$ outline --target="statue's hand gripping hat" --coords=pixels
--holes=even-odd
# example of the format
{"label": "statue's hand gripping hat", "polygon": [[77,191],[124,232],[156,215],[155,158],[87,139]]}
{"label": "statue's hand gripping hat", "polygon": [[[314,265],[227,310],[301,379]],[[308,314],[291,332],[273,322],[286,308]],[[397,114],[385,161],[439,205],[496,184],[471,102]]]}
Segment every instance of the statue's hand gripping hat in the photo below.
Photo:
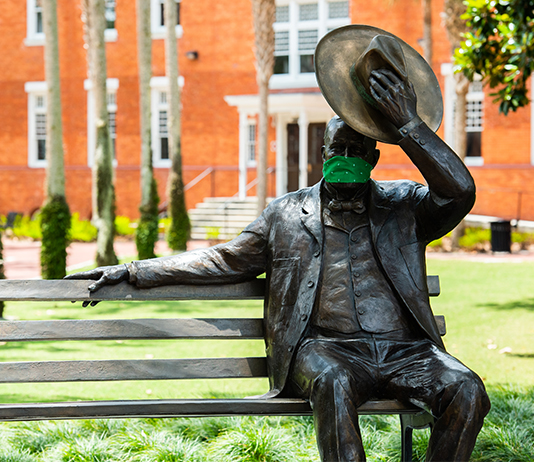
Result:
{"label": "statue's hand gripping hat", "polygon": [[361,25],[350,25],[333,30],[323,37],[317,46],[315,54],[315,67],[318,84],[325,99],[335,112],[353,129],[375,140],[397,145],[401,138],[398,129],[383,116],[369,90],[369,77],[372,70],[385,69],[392,71],[403,81],[409,81],[413,84],[417,98],[417,114],[435,132],[440,126],[443,114],[443,103],[438,81],[430,66],[418,52],[409,45],[389,32],[371,26]]}

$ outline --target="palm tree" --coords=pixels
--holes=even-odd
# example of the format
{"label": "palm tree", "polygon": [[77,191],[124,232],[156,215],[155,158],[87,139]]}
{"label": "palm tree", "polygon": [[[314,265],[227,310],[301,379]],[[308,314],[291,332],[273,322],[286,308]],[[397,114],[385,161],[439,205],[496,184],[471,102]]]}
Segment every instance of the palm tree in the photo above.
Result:
{"label": "palm tree", "polygon": [[[470,83],[463,73],[459,72],[454,74],[455,82],[456,101],[455,110],[455,133],[454,137],[455,143],[454,150],[463,161],[466,157],[467,143],[467,134],[465,129],[466,123],[466,109],[467,103],[466,99]],[[466,6],[462,0],[445,0],[444,11],[444,22],[451,45],[451,56],[460,45],[463,33],[467,31],[466,21],[461,18],[466,11]],[[465,230],[465,223],[463,220],[453,231],[451,236],[452,248],[456,250],[460,248],[459,241],[464,234]]]}
{"label": "palm tree", "polygon": [[141,216],[139,224],[136,230],[136,245],[139,259],[155,258],[154,247],[158,237],[158,198],[156,181],[153,174],[151,144],[151,124],[150,81],[152,73],[151,68],[151,50],[152,44],[150,22],[150,0],[137,0],[137,25],[138,47],[139,84],[140,106],[141,156],[141,172],[140,176],[141,196],[140,212]]}
{"label": "palm tree", "polygon": [[94,99],[95,113],[96,140],[93,167],[92,195],[93,201],[93,221],[98,230],[96,262],[98,266],[113,265],[118,262],[113,246],[115,230],[115,195],[113,182],[112,147],[109,126],[109,117],[107,107],[106,79],[107,75],[104,34],[106,26],[105,11],[105,0],[82,0],[85,40],[87,46],[88,62],[88,72],[92,87],[92,95]]}
{"label": "palm tree", "polygon": [[70,231],[70,213],[65,194],[64,154],[63,149],[62,118],[59,63],[57,12],[57,0],[42,0],[43,25],[45,36],[45,70],[47,86],[46,146],[47,167],[46,172],[46,196],[45,203],[41,211],[41,228],[42,232],[41,265],[42,277],[46,279],[59,279],[64,277],[66,273],[66,263],[69,229]]}
{"label": "palm tree", "polygon": [[169,80],[169,92],[168,131],[169,154],[172,162],[167,184],[168,210],[171,221],[167,235],[167,240],[170,248],[174,250],[185,250],[190,234],[190,223],[185,202],[185,194],[183,182],[181,148],[181,97],[178,82],[178,56],[176,31],[177,17],[176,0],[165,0],[165,24],[166,28],[165,49],[166,73]]}
{"label": "palm tree", "polygon": [[268,107],[268,103],[269,81],[273,73],[274,67],[274,34],[273,25],[275,18],[276,9],[274,0],[252,0],[252,5],[253,21],[255,37],[255,49],[257,80],[260,102],[258,122],[258,146],[257,177],[258,181],[257,188],[257,196],[258,200],[257,209],[257,214],[260,215],[266,205],[267,191],[267,166],[268,144],[268,122],[269,118]]}

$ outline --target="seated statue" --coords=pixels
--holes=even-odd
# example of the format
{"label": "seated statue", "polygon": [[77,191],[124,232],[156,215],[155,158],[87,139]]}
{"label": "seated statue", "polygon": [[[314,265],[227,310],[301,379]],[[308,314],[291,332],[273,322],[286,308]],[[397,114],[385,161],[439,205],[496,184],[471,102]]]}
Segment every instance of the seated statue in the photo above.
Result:
{"label": "seated statue", "polygon": [[[215,284],[248,281],[266,272],[267,289],[264,312],[265,338],[270,389],[264,397],[300,397],[309,400],[313,413],[321,461],[365,461],[365,455],[358,423],[358,407],[370,398],[392,398],[427,409],[435,418],[427,452],[426,461],[468,461],[490,403],[480,377],[446,352],[431,310],[426,280],[425,245],[451,231],[471,209],[475,200],[475,183],[461,159],[435,134],[442,117],[442,103],[437,80],[430,67],[413,48],[391,34],[372,27],[352,25],[332,31],[317,45],[316,74],[324,96],[337,114],[327,125],[323,149],[323,178],[317,185],[278,197],[240,235],[228,243],[172,256],[101,268],[67,277],[74,279],[94,279],[90,291],[125,280],[140,288],[174,284]],[[379,159],[376,140],[399,145],[425,179],[426,186],[412,181],[374,181],[370,176]]]}

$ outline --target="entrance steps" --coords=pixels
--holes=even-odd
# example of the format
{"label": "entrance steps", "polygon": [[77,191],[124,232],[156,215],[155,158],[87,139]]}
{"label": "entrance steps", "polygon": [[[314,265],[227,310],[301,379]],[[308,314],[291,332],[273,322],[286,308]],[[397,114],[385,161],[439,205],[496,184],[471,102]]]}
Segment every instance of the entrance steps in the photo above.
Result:
{"label": "entrance steps", "polygon": [[[236,198],[218,197],[205,198],[203,202],[196,205],[195,209],[189,210],[188,212],[192,227],[191,234],[191,239],[210,240],[230,240],[237,236],[246,226],[257,218],[257,197],[248,197],[244,200],[240,200]],[[268,203],[271,199],[267,199]]]}

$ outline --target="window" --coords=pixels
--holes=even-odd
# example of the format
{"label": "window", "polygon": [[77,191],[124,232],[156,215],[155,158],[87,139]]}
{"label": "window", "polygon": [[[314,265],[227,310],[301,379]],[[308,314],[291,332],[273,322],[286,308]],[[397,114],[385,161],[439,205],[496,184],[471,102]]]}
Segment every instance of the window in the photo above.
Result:
{"label": "window", "polygon": [[44,35],[41,0],[27,0],[27,15],[26,19],[27,23],[27,30],[25,42],[26,46],[37,46],[44,45]]}
{"label": "window", "polygon": [[246,149],[247,165],[252,167],[256,165],[256,126],[255,122],[249,122],[247,132],[247,144]]}
{"label": "window", "polygon": [[[167,168],[171,166],[171,161],[169,149],[168,130],[169,100],[168,102],[169,82],[168,77],[162,76],[151,78],[151,124],[152,142],[153,166],[160,168]],[[183,87],[184,83],[184,79],[180,76],[178,80],[179,87]]]}
{"label": "window", "polygon": [[[113,164],[117,166],[116,149],[116,145],[117,133],[116,129],[117,109],[117,92],[119,85],[118,79],[108,78],[106,82],[107,92],[108,125],[112,146]],[[96,141],[95,110],[92,89],[92,84],[90,80],[87,80],[83,83],[87,92],[87,125],[88,133],[87,135],[88,143],[87,147],[88,151],[88,165],[91,167],[94,161],[94,154]]]}
{"label": "window", "polygon": [[117,31],[115,27],[116,17],[116,0],[105,0],[105,16],[106,22],[105,37],[105,41],[108,42],[116,41],[118,36]]}
{"label": "window", "polygon": [[272,88],[280,88],[303,85],[301,84],[316,85],[314,70],[314,52],[319,39],[331,30],[350,23],[348,1],[337,1],[319,0],[314,2],[309,0],[278,0],[277,2],[274,28],[275,32],[275,60],[274,75],[271,81]]}
{"label": "window", "polygon": [[28,95],[28,166],[36,168],[41,168],[46,167],[46,134],[47,108],[46,95],[47,87],[46,82],[26,82],[25,89]]}
{"label": "window", "polygon": [[[152,39],[160,39],[165,38],[165,10],[164,8],[165,0],[151,0],[151,19]],[[180,0],[176,0],[177,16],[176,34],[179,39],[182,35],[182,28],[180,24]]]}
{"label": "window", "polygon": [[[481,142],[483,127],[483,107],[484,95],[481,82],[474,82],[470,84],[469,92],[466,98],[466,123],[467,141],[466,158],[482,158]],[[468,163],[473,159],[469,159]]]}

